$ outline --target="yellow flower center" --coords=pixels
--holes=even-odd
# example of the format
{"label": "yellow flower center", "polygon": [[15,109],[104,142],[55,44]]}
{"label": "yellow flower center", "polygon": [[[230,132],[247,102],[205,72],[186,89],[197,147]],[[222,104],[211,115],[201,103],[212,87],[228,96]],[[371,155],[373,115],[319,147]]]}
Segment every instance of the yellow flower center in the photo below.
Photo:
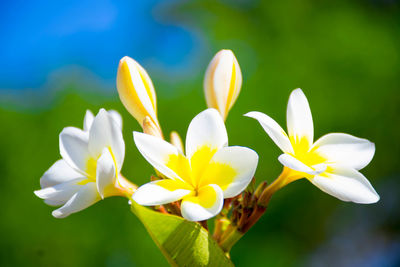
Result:
{"label": "yellow flower center", "polygon": [[316,148],[310,149],[311,148],[311,144],[309,142],[307,138],[303,137],[303,138],[295,140],[293,139],[295,138],[290,138],[294,151],[294,154],[291,155],[295,157],[299,160],[308,166],[311,166],[322,163],[326,161],[326,159],[316,152]]}
{"label": "yellow flower center", "polygon": [[184,181],[180,185],[182,189],[193,190],[196,196],[202,188],[210,184],[216,184],[221,187],[222,190],[226,189],[233,180],[237,173],[230,165],[216,162],[211,162],[212,157],[217,151],[217,149],[213,149],[209,146],[205,145],[198,149],[193,155],[190,160],[181,154],[177,155],[170,155],[166,165],[176,173]]}
{"label": "yellow flower center", "polygon": [[[88,178],[78,183],[80,185],[84,185],[90,182],[96,182],[97,170],[97,164],[98,158],[90,157],[89,157],[86,162],[86,167],[85,171],[87,175],[86,178]],[[111,149],[111,147],[108,147],[108,149],[112,157],[114,164],[114,166],[117,166],[115,157]],[[116,168],[116,177],[118,177],[118,171]]]}

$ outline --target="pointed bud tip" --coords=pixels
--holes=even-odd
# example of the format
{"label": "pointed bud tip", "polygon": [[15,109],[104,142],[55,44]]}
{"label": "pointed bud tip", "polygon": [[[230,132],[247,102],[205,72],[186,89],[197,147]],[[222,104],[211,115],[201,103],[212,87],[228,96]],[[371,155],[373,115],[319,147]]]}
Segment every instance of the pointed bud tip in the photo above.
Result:
{"label": "pointed bud tip", "polygon": [[120,59],[120,63],[121,63],[125,62],[129,60],[134,60],[128,56],[125,56]]}

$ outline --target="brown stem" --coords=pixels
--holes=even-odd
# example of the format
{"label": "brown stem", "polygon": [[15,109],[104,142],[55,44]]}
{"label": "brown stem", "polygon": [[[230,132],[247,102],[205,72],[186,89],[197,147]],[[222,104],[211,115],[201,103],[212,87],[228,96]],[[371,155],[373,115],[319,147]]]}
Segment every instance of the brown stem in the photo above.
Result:
{"label": "brown stem", "polygon": [[245,233],[258,221],[265,212],[266,211],[266,207],[257,205],[251,214],[246,221],[242,224],[238,226],[238,231],[244,234]]}
{"label": "brown stem", "polygon": [[215,224],[213,236],[214,240],[219,241],[222,233],[222,223],[221,218],[218,218],[215,220]]}
{"label": "brown stem", "polygon": [[199,224],[208,231],[208,227],[207,220],[203,220],[205,221],[199,221]]}
{"label": "brown stem", "polygon": [[167,210],[166,210],[164,206],[160,205],[162,206],[155,206],[154,209],[155,210],[160,212],[164,214],[169,214]]}

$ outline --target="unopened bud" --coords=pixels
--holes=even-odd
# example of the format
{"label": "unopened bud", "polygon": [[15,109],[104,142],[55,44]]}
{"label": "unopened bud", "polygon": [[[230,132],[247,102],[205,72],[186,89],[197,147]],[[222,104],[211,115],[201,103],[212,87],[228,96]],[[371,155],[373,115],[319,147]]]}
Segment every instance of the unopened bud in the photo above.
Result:
{"label": "unopened bud", "polygon": [[225,121],[229,111],[235,103],[240,91],[242,83],[242,76],[239,64],[236,58],[231,50],[221,50],[214,56],[209,65],[206,72],[204,82],[204,88],[206,100],[208,107],[217,109]]}
{"label": "unopened bud", "polygon": [[180,152],[184,153],[184,148],[182,140],[179,135],[176,131],[172,131],[170,134],[170,141],[172,145],[173,145],[180,150]]}
{"label": "unopened bud", "polygon": [[146,116],[150,117],[153,123],[159,128],[159,123],[157,119],[157,110],[155,90],[151,80],[144,68],[134,60],[132,58],[125,56],[120,61],[117,76],[117,88],[121,101],[125,107],[138,122],[143,126],[143,122]]}

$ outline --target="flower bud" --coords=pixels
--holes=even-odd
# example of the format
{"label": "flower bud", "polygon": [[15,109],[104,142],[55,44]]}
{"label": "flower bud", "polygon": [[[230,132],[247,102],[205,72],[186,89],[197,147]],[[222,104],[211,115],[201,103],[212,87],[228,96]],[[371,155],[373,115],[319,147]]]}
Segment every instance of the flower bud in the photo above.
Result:
{"label": "flower bud", "polygon": [[231,50],[220,50],[211,61],[207,69],[204,80],[204,88],[207,105],[208,107],[217,109],[223,118],[225,120],[230,110],[238,97],[242,83],[242,76],[239,64],[236,58]]}
{"label": "flower bud", "polygon": [[184,153],[184,148],[182,140],[179,135],[176,131],[172,131],[170,134],[170,141],[172,145],[173,145],[180,150],[180,152]]}
{"label": "flower bud", "polygon": [[125,107],[131,114],[143,127],[143,123],[146,116],[150,117],[151,121],[159,128],[160,128],[157,117],[156,94],[151,80],[146,71],[136,61],[129,57],[125,56],[120,61],[117,76],[117,88],[121,101]]}

